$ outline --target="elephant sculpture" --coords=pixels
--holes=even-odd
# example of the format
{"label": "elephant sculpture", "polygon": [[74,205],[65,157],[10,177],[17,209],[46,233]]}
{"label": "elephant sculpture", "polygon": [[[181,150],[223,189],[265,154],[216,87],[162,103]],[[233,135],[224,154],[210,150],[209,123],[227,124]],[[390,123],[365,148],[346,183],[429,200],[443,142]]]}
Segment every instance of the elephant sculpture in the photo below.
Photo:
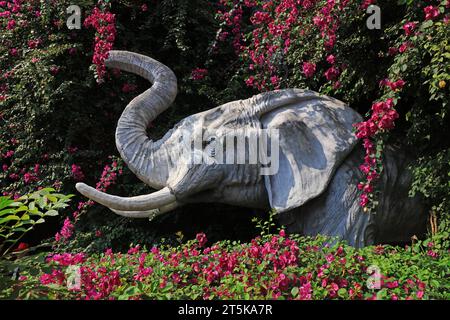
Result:
{"label": "elephant sculpture", "polygon": [[[234,101],[188,117],[179,122],[158,141],[152,141],[146,134],[147,125],[171,105],[177,95],[177,79],[168,67],[147,56],[125,51],[111,51],[105,65],[139,75],[151,82],[152,86],[129,103],[118,121],[116,133],[116,145],[121,156],[132,172],[142,181],[157,191],[150,194],[131,197],[121,197],[104,193],[82,183],[76,185],[77,190],[85,196],[109,208],[119,215],[134,218],[147,218],[163,214],[187,203],[201,203],[216,202],[245,207],[276,210],[287,231],[310,235],[322,234],[339,237],[358,247],[381,242],[400,242],[409,240],[412,235],[422,233],[426,219],[420,198],[408,198],[409,173],[406,169],[407,157],[390,146],[385,155],[385,167],[380,184],[381,192],[377,212],[368,214],[360,208],[357,184],[362,178],[358,166],[362,163],[364,155],[360,144],[353,132],[353,124],[362,120],[361,116],[342,102],[309,90],[289,89],[262,93],[245,100]],[[215,152],[224,150],[219,142],[232,132],[243,132],[276,132],[275,136],[267,136],[262,146],[267,146],[269,152],[261,159],[251,162],[250,141],[246,136],[244,149],[234,150],[244,161],[232,164],[214,161]],[[197,150],[193,141],[200,136],[202,153],[207,149],[213,161],[188,161],[181,149]],[[268,174],[261,174],[266,168],[269,153],[277,155],[275,171]],[[233,151],[227,142],[224,157]]]}

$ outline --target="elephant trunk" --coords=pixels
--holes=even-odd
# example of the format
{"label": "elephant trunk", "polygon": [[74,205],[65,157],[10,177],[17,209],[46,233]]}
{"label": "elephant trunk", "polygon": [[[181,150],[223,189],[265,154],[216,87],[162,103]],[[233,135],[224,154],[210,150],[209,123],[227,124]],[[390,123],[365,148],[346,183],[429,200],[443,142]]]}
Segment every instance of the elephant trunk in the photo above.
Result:
{"label": "elephant trunk", "polygon": [[77,183],[76,188],[83,195],[114,210],[119,214],[132,217],[143,217],[149,214],[146,210],[162,209],[167,210],[177,204],[174,196],[166,185],[165,168],[161,166],[167,165],[163,158],[164,152],[158,152],[165,141],[152,141],[147,135],[146,130],[149,123],[170,106],[177,94],[177,81],[175,75],[169,68],[155,60],[139,54],[125,51],[110,51],[108,59],[104,62],[106,66],[119,69],[137,74],[153,83],[150,88],[132,100],[125,109],[119,119],[116,131],[116,145],[121,156],[130,169],[134,173],[145,183],[160,190],[151,194],[127,198],[110,195],[90,187],[83,183]]}
{"label": "elephant trunk", "polygon": [[168,67],[149,57],[131,52],[123,51],[110,51],[108,59],[105,61],[105,65],[111,68],[116,68],[139,75],[153,83],[150,88],[132,100],[124,110],[118,122],[116,133],[116,145],[121,156],[130,169],[140,180],[154,188],[159,189],[163,188],[166,183],[163,175],[158,173],[159,156],[156,152],[163,142],[157,141],[152,141],[147,135],[146,130],[148,126],[157,116],[168,108],[174,102],[177,92],[177,80],[175,75]]}

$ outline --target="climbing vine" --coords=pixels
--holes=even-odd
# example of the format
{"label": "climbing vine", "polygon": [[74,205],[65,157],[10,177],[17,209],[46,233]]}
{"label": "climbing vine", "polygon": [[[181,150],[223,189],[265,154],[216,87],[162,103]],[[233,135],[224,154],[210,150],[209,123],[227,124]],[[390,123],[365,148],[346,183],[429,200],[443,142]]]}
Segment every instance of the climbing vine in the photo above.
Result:
{"label": "climbing vine", "polygon": [[[403,112],[405,108],[399,101],[406,96],[410,101],[412,92],[419,84],[416,79],[405,80],[412,77],[414,72],[423,73],[419,67],[427,64],[429,55],[419,56],[426,39],[430,40],[437,34],[449,33],[443,29],[448,25],[449,1],[401,1],[397,4],[389,4],[383,1],[309,0],[249,1],[235,0],[221,0],[217,16],[222,25],[216,37],[218,43],[229,41],[241,59],[245,68],[241,72],[247,75],[245,82],[247,86],[263,91],[291,87],[305,87],[343,98],[355,108],[366,112],[367,121],[355,124],[355,134],[360,139],[365,150],[364,162],[360,167],[365,179],[357,186],[361,190],[360,203],[366,213],[374,211],[377,205],[377,183],[383,171],[383,149],[401,115],[411,119],[413,112],[399,114],[397,108],[399,104]],[[432,100],[439,101],[445,109],[448,101],[440,94],[447,89],[448,67],[443,66],[441,60],[437,75],[426,74],[424,78],[434,77],[434,80],[424,79],[425,83],[429,83]],[[366,26],[366,9],[372,4],[379,5],[386,21],[381,31],[370,31]],[[441,41],[434,50],[440,50],[440,59],[448,59],[441,50],[449,52],[445,41]],[[401,20],[395,20],[386,13],[393,9],[400,10],[404,15]],[[370,99],[374,99],[370,108],[366,107]],[[369,63],[369,57],[373,58],[374,64]]]}

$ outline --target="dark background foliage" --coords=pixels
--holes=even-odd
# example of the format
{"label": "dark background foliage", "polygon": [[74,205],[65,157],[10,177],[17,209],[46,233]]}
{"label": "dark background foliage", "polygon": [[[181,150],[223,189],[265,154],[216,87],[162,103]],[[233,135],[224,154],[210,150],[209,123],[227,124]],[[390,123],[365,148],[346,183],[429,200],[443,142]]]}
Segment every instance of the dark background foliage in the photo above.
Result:
{"label": "dark background foliage", "polygon": [[[14,69],[13,75],[0,83],[7,86],[8,99],[0,102],[0,163],[8,167],[0,169],[0,190],[7,193],[24,194],[40,187],[55,186],[64,193],[76,193],[72,165],[80,166],[87,183],[95,185],[109,156],[118,154],[114,144],[116,122],[127,103],[135,96],[149,87],[147,82],[133,75],[109,73],[105,82],[97,85],[91,67],[94,33],[93,29],[69,30],[65,27],[66,9],[71,1],[60,0],[41,6],[42,19],[35,19],[30,11],[28,25],[12,30],[2,30],[0,53],[2,75]],[[391,139],[411,151],[416,161],[413,165],[415,180],[411,193],[420,193],[426,197],[431,209],[443,218],[450,208],[449,199],[450,190],[449,175],[450,170],[448,113],[448,27],[432,26],[425,30],[429,35],[428,41],[414,40],[415,48],[401,58],[385,55],[390,47],[402,44],[402,25],[408,20],[423,20],[423,3],[380,1],[383,14],[383,30],[370,31],[365,26],[365,15],[355,3],[339,31],[336,53],[349,67],[340,79],[343,86],[335,90],[322,78],[304,79],[299,63],[306,58],[319,60],[319,40],[313,38],[296,42],[283,60],[288,69],[281,87],[307,87],[342,99],[364,115],[380,95],[378,80],[400,71],[408,86],[398,106],[401,117]],[[148,134],[153,138],[160,137],[179,120],[189,115],[232,100],[249,97],[257,91],[246,86],[244,81],[249,75],[248,62],[243,55],[236,55],[230,41],[217,42],[216,35],[221,26],[215,12],[224,7],[216,1],[195,0],[162,1],[118,1],[111,1],[110,11],[116,14],[117,37],[113,48],[138,52],[153,57],[170,67],[178,77],[179,92],[175,103],[152,124]],[[162,237],[174,241],[181,240],[181,234],[188,238],[201,231],[206,232],[211,241],[222,239],[249,239],[256,234],[250,220],[253,216],[264,217],[267,213],[219,205],[191,205],[151,221],[132,221],[118,217],[97,204],[77,224],[76,238],[69,246],[77,247],[90,245],[94,251],[108,247],[122,248],[130,243],[160,241]],[[107,191],[114,194],[135,195],[151,191],[125,168],[117,184]],[[54,235],[62,222],[55,217],[50,223],[37,229],[26,241],[33,243]],[[191,71],[197,68],[205,68],[209,72],[203,80],[193,80]],[[80,1],[84,19],[95,5],[95,1]],[[253,30],[248,18],[252,13],[250,9],[244,13],[243,33]],[[40,166],[35,179],[24,181],[24,174],[33,173],[36,163]],[[28,40],[38,38],[43,42],[35,49],[29,49]],[[447,81],[445,89],[438,88],[436,73]],[[123,84],[137,85],[135,91],[123,92]],[[18,48],[18,55],[11,55],[11,48]],[[13,156],[5,156],[9,150],[15,151]],[[96,231],[101,231],[102,236],[95,236]],[[320,71],[327,66],[318,64]],[[144,2],[149,9],[141,9]],[[30,5],[39,5],[31,0]]]}

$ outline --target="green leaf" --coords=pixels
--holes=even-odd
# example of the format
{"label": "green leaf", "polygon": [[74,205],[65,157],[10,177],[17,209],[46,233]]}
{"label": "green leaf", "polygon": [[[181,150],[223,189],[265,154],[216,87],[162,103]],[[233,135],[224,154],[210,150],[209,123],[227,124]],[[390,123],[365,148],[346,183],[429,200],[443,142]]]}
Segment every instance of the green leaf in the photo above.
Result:
{"label": "green leaf", "polygon": [[17,221],[21,219],[18,216],[14,215],[10,215],[5,218],[1,219],[0,220],[0,224],[1,224],[11,221],[15,220]]}
{"label": "green leaf", "polygon": [[10,206],[10,204],[14,203],[14,201],[10,199],[8,198],[10,197],[6,197],[2,196],[1,198],[0,196],[0,210],[6,207]]}
{"label": "green leaf", "polygon": [[0,212],[0,216],[2,216],[8,214],[12,214],[16,213],[16,209],[5,209],[1,211]]}
{"label": "green leaf", "polygon": [[422,22],[422,27],[424,28],[428,28],[432,26],[433,25],[433,21],[432,20],[429,20],[425,21],[423,24]]}
{"label": "green leaf", "polygon": [[16,209],[16,213],[17,212],[27,211],[28,209],[28,207],[24,205],[20,206],[20,207]]}
{"label": "green leaf", "polygon": [[54,196],[49,194],[49,195],[46,196],[47,199],[54,203],[58,201],[58,198]]}
{"label": "green leaf", "polygon": [[340,288],[338,291],[338,296],[342,298],[346,298],[345,297],[347,294],[347,290],[344,288]]}
{"label": "green leaf", "polygon": [[45,215],[46,216],[58,216],[58,212],[55,210],[50,210],[46,212]]}

